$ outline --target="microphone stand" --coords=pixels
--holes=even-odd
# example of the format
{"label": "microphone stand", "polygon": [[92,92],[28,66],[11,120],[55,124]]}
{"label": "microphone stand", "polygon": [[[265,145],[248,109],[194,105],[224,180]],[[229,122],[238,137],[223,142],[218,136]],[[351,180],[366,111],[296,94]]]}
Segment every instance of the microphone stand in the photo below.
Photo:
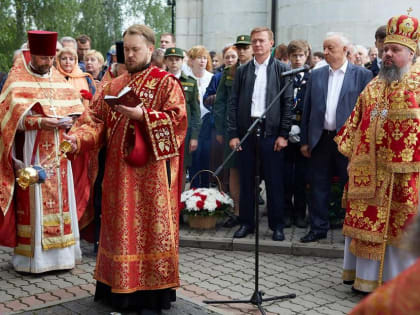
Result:
{"label": "microphone stand", "polygon": [[[255,130],[256,144],[255,152],[256,156],[255,167],[255,186],[254,190],[255,196],[254,207],[255,211],[255,251],[254,249],[255,257],[255,274],[254,278],[255,284],[255,288],[253,294],[250,299],[232,300],[217,300],[215,301],[207,300],[202,301],[207,304],[229,304],[250,303],[257,306],[262,315],[266,314],[262,306],[263,301],[264,302],[285,299],[292,299],[296,297],[294,293],[286,295],[267,298],[263,298],[264,292],[259,290],[259,210],[258,199],[259,193],[260,171],[260,142],[262,130],[261,123],[267,113],[279,99],[286,89],[287,89],[294,80],[288,80],[286,84],[267,107],[261,116],[255,120],[237,146],[238,149]],[[233,149],[231,152],[219,167],[215,171],[214,176],[217,176],[223,169],[226,164],[237,151]],[[285,75],[283,72],[282,76],[295,75],[289,72]],[[303,68],[300,72],[309,70],[307,68]]]}

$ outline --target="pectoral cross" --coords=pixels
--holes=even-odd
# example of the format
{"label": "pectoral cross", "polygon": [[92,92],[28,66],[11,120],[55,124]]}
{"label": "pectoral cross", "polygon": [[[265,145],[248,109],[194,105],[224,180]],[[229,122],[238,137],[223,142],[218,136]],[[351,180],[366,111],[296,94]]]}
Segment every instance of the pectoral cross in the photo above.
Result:
{"label": "pectoral cross", "polygon": [[407,11],[407,15],[411,15],[410,14],[413,10],[411,6]]}

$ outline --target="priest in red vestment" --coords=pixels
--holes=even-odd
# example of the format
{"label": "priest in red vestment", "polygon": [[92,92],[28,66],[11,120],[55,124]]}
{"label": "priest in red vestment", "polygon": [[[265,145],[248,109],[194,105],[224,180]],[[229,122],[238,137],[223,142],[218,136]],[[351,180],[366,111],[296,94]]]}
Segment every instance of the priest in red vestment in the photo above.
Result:
{"label": "priest in red vestment", "polygon": [[[52,65],[56,52],[57,32],[29,31],[28,38],[30,51],[26,51],[17,58],[10,72],[0,97],[0,119],[1,123],[0,140],[0,245],[15,247],[12,262],[14,269],[21,272],[40,273],[53,270],[70,269],[82,258],[79,243],[79,232],[72,172],[70,162],[59,155],[59,144],[63,139],[63,135],[70,126],[73,120],[72,116],[79,115],[84,111],[79,94]],[[24,189],[14,183],[21,169],[29,166],[43,166],[48,176],[44,183],[37,183]]]}
{"label": "priest in red vestment", "polygon": [[343,229],[345,243],[343,279],[345,284],[353,284],[353,289],[367,293],[373,291],[381,282],[390,280],[415,262],[415,258],[400,247],[400,240],[407,225],[417,214],[419,201],[420,175],[420,65],[415,56],[420,36],[420,24],[416,18],[408,15],[399,15],[391,18],[388,23],[381,68],[378,76],[369,83],[361,94],[351,115],[336,137],[339,151],[349,159],[349,180],[343,199],[346,206],[346,214]]}
{"label": "priest in red vestment", "polygon": [[72,142],[74,155],[106,145],[105,169],[102,187],[102,219],[98,253],[94,277],[97,281],[95,300],[103,299],[118,307],[134,308],[144,314],[159,313],[162,308],[168,308],[175,295],[172,289],[179,286],[178,258],[178,217],[180,190],[182,179],[182,160],[183,144],[187,128],[187,119],[184,94],[179,81],[172,75],[150,64],[151,55],[154,49],[155,37],[151,29],[143,25],[132,25],[125,31],[123,39],[124,43],[125,62],[128,72],[105,84],[93,106],[91,111],[83,114],[72,128],[68,140]]}
{"label": "priest in red vestment", "polygon": [[[359,303],[349,314],[352,315],[415,315],[420,313],[420,283],[420,258],[416,259],[415,263],[401,273],[395,278],[378,288]],[[420,247],[419,243],[420,235],[420,216],[416,216],[414,223],[410,226],[409,237],[404,239],[404,243],[409,248],[411,253],[417,257],[420,257]]]}

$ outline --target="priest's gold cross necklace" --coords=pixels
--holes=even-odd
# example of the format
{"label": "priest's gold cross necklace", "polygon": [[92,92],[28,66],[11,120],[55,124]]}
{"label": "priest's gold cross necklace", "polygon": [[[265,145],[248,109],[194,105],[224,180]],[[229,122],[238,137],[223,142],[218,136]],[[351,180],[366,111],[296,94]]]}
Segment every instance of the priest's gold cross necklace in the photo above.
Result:
{"label": "priest's gold cross necklace", "polygon": [[388,114],[389,105],[388,96],[388,87],[389,86],[385,85],[383,95],[384,93],[384,101],[376,104],[374,108],[372,110],[370,114],[370,121],[373,121],[378,115],[381,120],[385,120]]}

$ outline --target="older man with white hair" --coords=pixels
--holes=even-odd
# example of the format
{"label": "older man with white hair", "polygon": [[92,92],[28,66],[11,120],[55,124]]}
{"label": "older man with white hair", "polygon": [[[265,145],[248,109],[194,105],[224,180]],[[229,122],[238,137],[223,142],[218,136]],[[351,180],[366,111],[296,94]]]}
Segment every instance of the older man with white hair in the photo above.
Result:
{"label": "older man with white hair", "polygon": [[301,242],[311,242],[325,238],[329,229],[329,223],[328,212],[332,176],[338,174],[343,185],[347,180],[347,158],[338,152],[337,147],[333,139],[351,113],[359,95],[363,89],[372,78],[371,72],[361,67],[356,66],[347,61],[346,57],[350,41],[341,33],[328,33],[323,43],[325,60],[329,64],[313,71],[307,85],[301,129],[301,151],[304,156],[309,158],[311,195],[309,209],[311,228],[308,234],[302,238]]}
{"label": "older man with white hair", "polygon": [[371,292],[383,281],[390,280],[415,261],[414,256],[407,253],[401,248],[399,241],[406,227],[418,212],[420,179],[420,64],[415,62],[415,52],[418,46],[420,31],[418,20],[408,15],[402,15],[391,18],[388,23],[381,68],[378,77],[371,81],[361,95],[351,116],[337,136],[338,150],[349,159],[349,180],[345,195],[346,213],[343,230],[345,237],[344,268],[343,279],[347,284],[353,284],[354,289],[364,292]]}

